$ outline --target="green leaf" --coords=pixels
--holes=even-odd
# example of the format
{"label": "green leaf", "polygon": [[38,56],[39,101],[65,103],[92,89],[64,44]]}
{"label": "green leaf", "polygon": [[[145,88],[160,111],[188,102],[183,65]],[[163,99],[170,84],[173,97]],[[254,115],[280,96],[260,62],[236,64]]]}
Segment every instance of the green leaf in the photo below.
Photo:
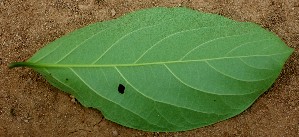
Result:
{"label": "green leaf", "polygon": [[237,22],[218,15],[204,13],[184,8],[153,8],[134,12],[114,20],[96,23],[75,31],[49,44],[38,52],[26,62],[11,63],[10,67],[27,66],[32,68],[43,75],[51,84],[60,89],[75,96],[82,105],[99,109],[107,119],[128,127],[148,131],[177,131],[188,130],[208,125],[233,117],[248,108],[262,93],[268,89],[278,76],[285,62],[293,50],[285,45],[276,35],[263,29],[256,24],[244,22]]}

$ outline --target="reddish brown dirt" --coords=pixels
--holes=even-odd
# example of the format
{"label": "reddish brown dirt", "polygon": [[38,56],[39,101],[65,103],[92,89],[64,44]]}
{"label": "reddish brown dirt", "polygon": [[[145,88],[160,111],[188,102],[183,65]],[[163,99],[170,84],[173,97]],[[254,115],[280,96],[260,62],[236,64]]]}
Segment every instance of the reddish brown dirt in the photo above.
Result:
{"label": "reddish brown dirt", "polygon": [[[233,2],[232,0],[174,0],[170,1],[166,0],[142,0],[38,0],[0,0],[0,63],[1,67],[0,72],[0,136],[7,137],[26,136],[57,136],[61,137],[68,136],[123,136],[191,136],[220,136],[218,137],[233,136],[285,136],[294,137],[299,135],[299,24],[299,0],[250,0],[246,1],[242,0]],[[78,103],[74,102],[69,96],[46,82],[42,77],[32,70],[28,68],[19,68],[10,70],[6,67],[10,62],[17,61],[24,61],[30,57],[37,51],[48,43],[76,29],[92,23],[116,18],[126,13],[140,9],[164,5],[168,7],[182,6],[192,8],[201,11],[219,14],[240,21],[248,21],[257,23],[278,35],[289,46],[296,49],[286,64],[280,76],[271,88],[257,100],[255,104],[243,113],[231,119],[209,126],[191,131],[172,133],[153,133],[140,131],[124,127],[104,119],[99,111],[93,109],[85,108]]]}

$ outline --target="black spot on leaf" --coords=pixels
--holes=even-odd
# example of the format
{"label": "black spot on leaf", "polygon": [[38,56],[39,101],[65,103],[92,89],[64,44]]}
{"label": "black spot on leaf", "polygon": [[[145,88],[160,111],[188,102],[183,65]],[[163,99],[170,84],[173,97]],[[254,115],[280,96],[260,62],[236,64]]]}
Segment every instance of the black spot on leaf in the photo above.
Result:
{"label": "black spot on leaf", "polygon": [[64,80],[68,81],[70,79],[67,78]]}
{"label": "black spot on leaf", "polygon": [[123,94],[125,90],[125,86],[121,84],[119,84],[118,88],[118,92],[122,94]]}

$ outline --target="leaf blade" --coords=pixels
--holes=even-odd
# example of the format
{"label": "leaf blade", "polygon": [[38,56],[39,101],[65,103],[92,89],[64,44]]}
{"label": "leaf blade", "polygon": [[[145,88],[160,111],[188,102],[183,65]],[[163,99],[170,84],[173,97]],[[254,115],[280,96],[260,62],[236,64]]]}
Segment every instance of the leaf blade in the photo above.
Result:
{"label": "leaf blade", "polygon": [[[240,113],[250,106],[264,91],[268,89],[278,76],[285,61],[293,50],[287,47],[279,38],[255,24],[238,22],[216,15],[203,13],[183,8],[153,8],[132,13],[115,20],[94,24],[78,30],[57,40],[43,48],[26,62],[13,64],[9,67],[24,66],[31,67],[40,73],[53,85],[73,95],[85,106],[99,109],[106,118],[126,126],[148,131],[182,131],[204,126],[232,117]],[[117,90],[119,83],[125,86],[124,94],[120,94]]]}

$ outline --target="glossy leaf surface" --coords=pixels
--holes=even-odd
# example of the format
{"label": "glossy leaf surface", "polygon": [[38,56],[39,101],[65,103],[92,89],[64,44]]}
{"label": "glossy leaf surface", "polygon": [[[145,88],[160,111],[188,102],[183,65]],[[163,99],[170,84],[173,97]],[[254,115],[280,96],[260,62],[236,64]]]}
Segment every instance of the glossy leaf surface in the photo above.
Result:
{"label": "glossy leaf surface", "polygon": [[240,113],[249,107],[262,93],[268,89],[278,76],[284,63],[293,50],[285,45],[277,36],[252,23],[237,22],[218,15],[204,13],[184,8],[153,8],[134,12],[114,20],[96,23],[75,31],[47,45],[27,61],[23,63],[13,63],[10,67],[23,66],[28,66],[39,72],[53,85],[64,91],[74,95],[82,105],[99,109],[107,119],[128,127],[149,131],[177,131],[188,130],[212,124],[216,122],[230,118]]}

